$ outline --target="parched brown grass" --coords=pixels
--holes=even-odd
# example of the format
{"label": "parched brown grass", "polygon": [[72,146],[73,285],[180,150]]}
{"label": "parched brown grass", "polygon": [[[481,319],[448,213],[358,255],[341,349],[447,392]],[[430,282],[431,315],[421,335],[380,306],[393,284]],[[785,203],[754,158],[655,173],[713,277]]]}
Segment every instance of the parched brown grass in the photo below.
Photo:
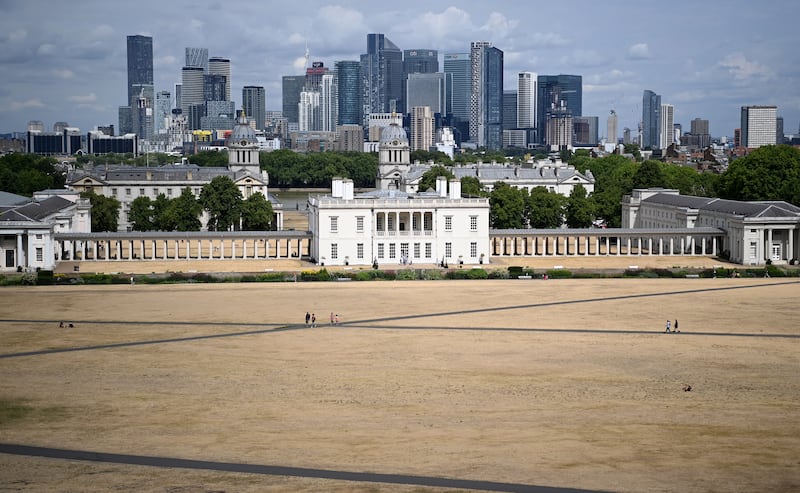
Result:
{"label": "parched brown grass", "polygon": [[[0,443],[208,461],[448,478],[606,491],[792,491],[800,488],[800,335],[796,318],[799,284],[792,279],[752,279],[425,281],[407,282],[93,286],[6,288],[0,289],[0,354],[17,356],[0,358],[0,401],[26,407],[26,415],[0,422]],[[259,492],[264,491],[441,491],[418,486],[112,464],[0,454],[0,490],[31,491]],[[681,334],[663,334],[665,319],[679,319]],[[317,314],[317,328],[302,327],[306,310]],[[330,312],[339,313],[341,326],[329,326]],[[74,329],[58,329],[59,320],[74,322]]]}

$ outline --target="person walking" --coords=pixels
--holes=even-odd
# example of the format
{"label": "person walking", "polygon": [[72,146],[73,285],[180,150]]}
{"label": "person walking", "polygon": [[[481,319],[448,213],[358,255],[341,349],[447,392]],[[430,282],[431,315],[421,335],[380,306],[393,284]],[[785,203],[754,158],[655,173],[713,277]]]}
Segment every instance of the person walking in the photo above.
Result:
{"label": "person walking", "polygon": [[675,319],[673,327],[673,331],[676,332],[680,332],[679,328],[679,324],[678,319]]}
{"label": "person walking", "polygon": [[331,326],[334,325],[334,312],[331,312],[330,315],[330,324]]}
{"label": "person walking", "polygon": [[309,312],[306,312],[305,317],[305,323],[306,327],[308,327],[311,316]]}
{"label": "person walking", "polygon": [[671,327],[671,323],[670,320],[668,320],[666,321],[665,332],[667,333],[671,332],[670,327]]}
{"label": "person walking", "polygon": [[311,318],[311,327],[314,328],[316,327],[316,318],[315,313],[312,313]]}
{"label": "person walking", "polygon": [[339,316],[337,313],[335,316],[334,325],[338,325],[339,323]]}

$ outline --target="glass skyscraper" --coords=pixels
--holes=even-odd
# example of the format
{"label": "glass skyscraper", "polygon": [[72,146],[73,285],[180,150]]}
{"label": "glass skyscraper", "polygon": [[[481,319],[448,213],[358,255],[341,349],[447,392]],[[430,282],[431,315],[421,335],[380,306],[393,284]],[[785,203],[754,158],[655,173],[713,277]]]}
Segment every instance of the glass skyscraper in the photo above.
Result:
{"label": "glass skyscraper", "polygon": [[497,150],[502,148],[503,99],[503,52],[486,42],[472,42],[470,55],[471,73],[470,124],[470,140],[479,147],[484,147],[489,150]]}
{"label": "glass skyscraper", "polygon": [[[139,35],[127,36],[127,65],[128,83],[127,104],[133,106],[138,97],[142,94],[142,89],[145,88],[145,97],[149,97],[152,101],[154,95],[153,90],[154,79],[153,72],[153,42],[152,37]],[[147,94],[147,87],[149,87],[149,94]]]}
{"label": "glass skyscraper", "polygon": [[470,102],[471,88],[471,76],[470,53],[451,53],[444,55],[444,71],[449,77],[451,85],[448,89],[448,94],[451,102],[453,121],[453,126],[457,128],[460,134],[461,140],[469,140],[469,134]]}
{"label": "glass skyscraper", "polygon": [[536,121],[538,129],[538,139],[540,143],[544,143],[547,124],[547,114],[554,106],[558,109],[561,100],[565,102],[565,106],[571,117],[582,116],[582,75],[538,75],[537,80],[536,113]]}
{"label": "glass skyscraper", "polygon": [[284,116],[289,124],[297,124],[299,121],[299,109],[298,105],[300,101],[300,94],[303,90],[305,83],[305,75],[299,75],[295,76],[282,76],[282,112]]}
{"label": "glass skyscraper", "polygon": [[337,125],[363,125],[364,116],[363,113],[364,106],[361,65],[359,61],[339,61],[335,63],[335,70],[337,90],[338,108]]}
{"label": "glass skyscraper", "polygon": [[643,94],[642,113],[642,140],[641,145],[642,149],[650,148],[654,149],[659,147],[661,116],[661,96],[650,90],[644,90]]}
{"label": "glass skyscraper", "polygon": [[390,112],[393,108],[398,111],[403,111],[403,97],[402,93],[403,69],[402,52],[398,47],[382,34],[370,33],[367,37],[367,53],[361,55],[362,75],[363,76],[366,101],[365,105],[369,113],[383,113]]}
{"label": "glass skyscraper", "polygon": [[264,86],[244,86],[242,92],[242,105],[246,116],[255,121],[257,130],[264,130],[266,118],[266,96]]}

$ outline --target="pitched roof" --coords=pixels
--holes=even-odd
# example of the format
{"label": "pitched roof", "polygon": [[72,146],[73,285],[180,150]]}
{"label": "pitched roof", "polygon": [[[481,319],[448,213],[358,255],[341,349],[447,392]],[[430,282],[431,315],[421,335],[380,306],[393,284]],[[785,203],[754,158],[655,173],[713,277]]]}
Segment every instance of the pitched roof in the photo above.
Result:
{"label": "pitched roof", "polygon": [[58,196],[53,196],[40,201],[29,201],[28,203],[12,208],[6,210],[0,214],[0,221],[35,221],[39,222],[66,208],[74,205],[73,202]]}

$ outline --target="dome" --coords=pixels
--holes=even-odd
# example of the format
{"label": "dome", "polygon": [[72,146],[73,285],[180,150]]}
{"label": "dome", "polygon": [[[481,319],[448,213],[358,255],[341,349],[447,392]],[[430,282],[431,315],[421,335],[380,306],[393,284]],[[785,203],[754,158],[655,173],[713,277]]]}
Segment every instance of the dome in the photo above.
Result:
{"label": "dome", "polygon": [[381,133],[380,143],[382,144],[401,145],[399,144],[408,145],[408,138],[404,129],[395,123],[393,123],[383,129]]}
{"label": "dome", "polygon": [[245,146],[258,143],[257,142],[255,131],[250,126],[247,122],[246,117],[242,114],[238,119],[236,124],[234,127],[230,137],[230,142],[237,145]]}

